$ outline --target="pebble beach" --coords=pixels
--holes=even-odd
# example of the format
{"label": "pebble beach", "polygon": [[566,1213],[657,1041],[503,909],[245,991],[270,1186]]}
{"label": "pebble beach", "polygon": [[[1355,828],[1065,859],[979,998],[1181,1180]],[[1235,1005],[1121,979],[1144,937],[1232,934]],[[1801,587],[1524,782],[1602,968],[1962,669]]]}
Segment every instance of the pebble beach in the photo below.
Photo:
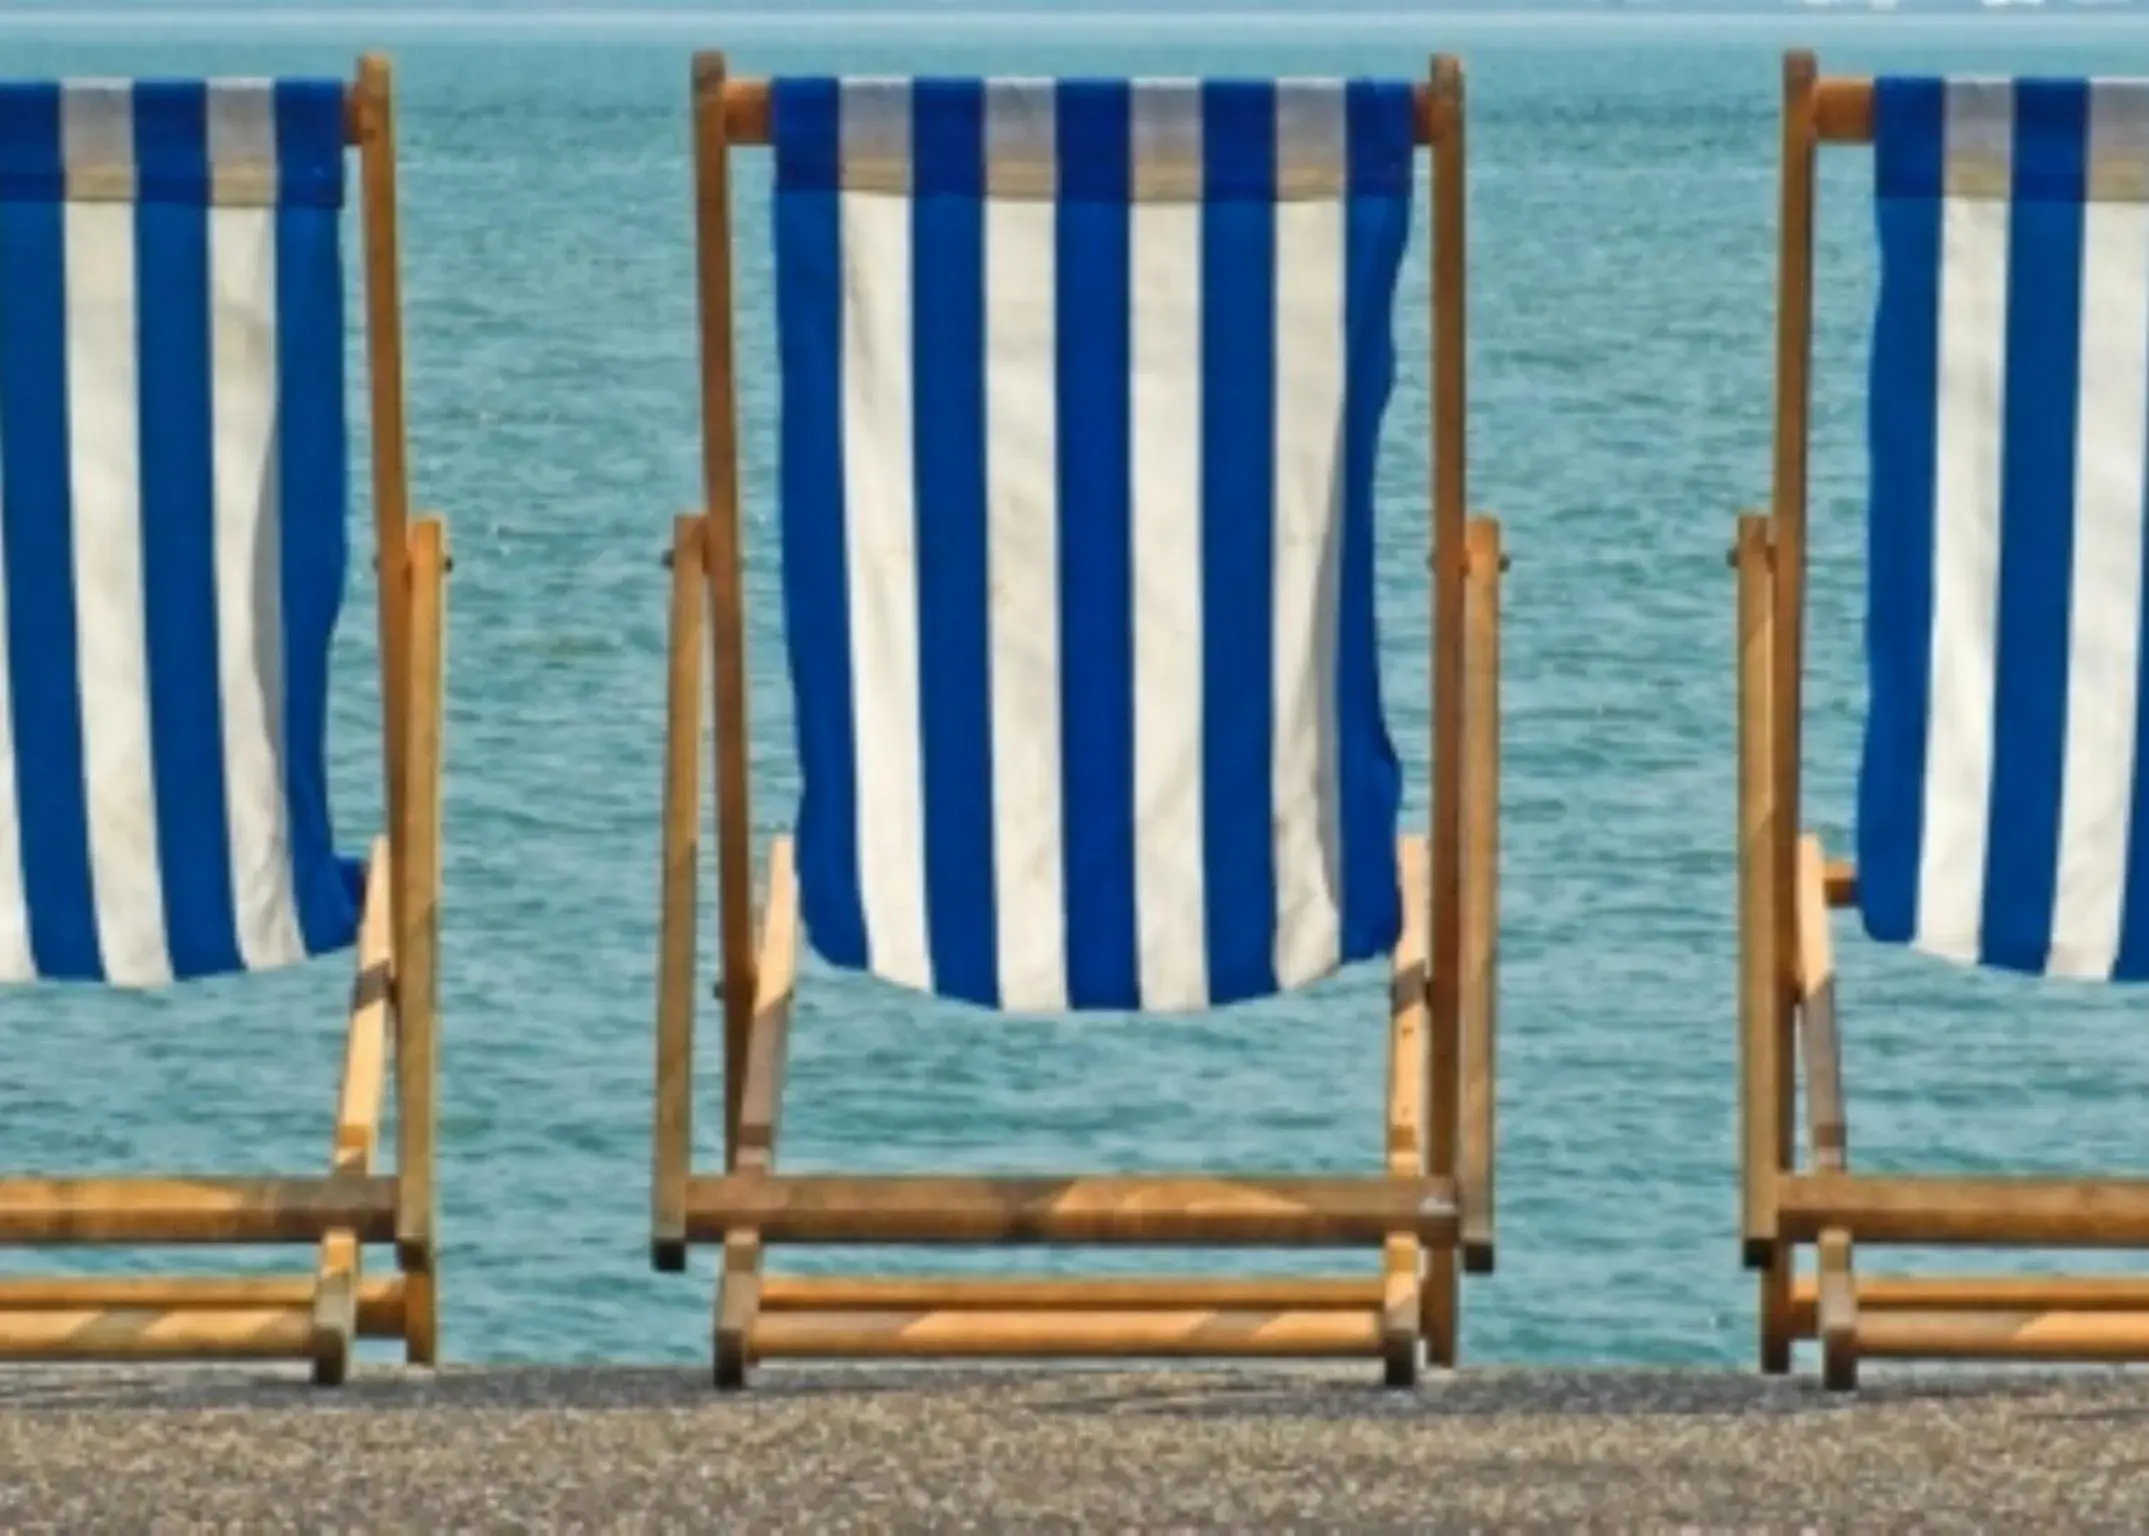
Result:
{"label": "pebble beach", "polygon": [[766,1370],[747,1395],[717,1397],[700,1371],[666,1368],[471,1368],[412,1374],[373,1367],[336,1392],[313,1389],[298,1373],[244,1369],[12,1371],[0,1378],[0,1529],[31,1531],[284,1530],[1484,1530],[1488,1529],[2139,1530],[2149,1526],[2149,1377],[2124,1374],[1875,1374],[1857,1395],[1828,1396],[1815,1383],[1726,1372],[1470,1370],[1394,1394],[1341,1370]]}

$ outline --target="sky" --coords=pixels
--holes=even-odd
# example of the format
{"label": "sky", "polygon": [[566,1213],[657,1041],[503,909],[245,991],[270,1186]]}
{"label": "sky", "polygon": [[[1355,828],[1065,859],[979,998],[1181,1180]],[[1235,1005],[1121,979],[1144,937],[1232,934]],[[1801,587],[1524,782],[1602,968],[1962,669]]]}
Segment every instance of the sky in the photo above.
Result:
{"label": "sky", "polygon": [[[709,16],[750,15],[769,20],[782,15],[851,12],[929,14],[937,10],[1001,15],[1139,11],[1154,14],[1277,12],[1410,15],[1445,9],[1486,12],[1658,10],[1779,13],[1806,7],[1854,10],[1883,6],[1903,12],[1956,12],[2004,9],[2010,14],[2149,11],[2149,0],[616,0],[620,10]],[[319,14],[336,10],[508,15],[520,12],[573,11],[585,17],[608,10],[607,0],[0,0],[0,16],[23,19],[40,12],[61,16],[137,11],[174,15],[192,12],[228,15],[248,11]]]}

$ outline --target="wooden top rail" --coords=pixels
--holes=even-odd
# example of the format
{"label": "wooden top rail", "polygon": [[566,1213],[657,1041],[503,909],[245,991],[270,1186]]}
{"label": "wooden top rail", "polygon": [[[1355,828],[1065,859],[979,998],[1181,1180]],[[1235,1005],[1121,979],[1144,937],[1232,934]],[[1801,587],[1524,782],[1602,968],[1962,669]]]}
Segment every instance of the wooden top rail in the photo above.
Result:
{"label": "wooden top rail", "polygon": [[1813,100],[1815,129],[1820,142],[1840,144],[1870,144],[1873,138],[1873,85],[1870,79],[1846,77],[1823,78],[1816,82]]}
{"label": "wooden top rail", "polygon": [[[711,55],[696,59],[696,90],[719,90],[723,95],[726,138],[734,145],[767,146],[771,141],[770,81],[765,78],[724,78],[713,72]],[[1421,82],[1415,86],[1416,143],[1429,146],[1441,136],[1442,121],[1431,87]]]}

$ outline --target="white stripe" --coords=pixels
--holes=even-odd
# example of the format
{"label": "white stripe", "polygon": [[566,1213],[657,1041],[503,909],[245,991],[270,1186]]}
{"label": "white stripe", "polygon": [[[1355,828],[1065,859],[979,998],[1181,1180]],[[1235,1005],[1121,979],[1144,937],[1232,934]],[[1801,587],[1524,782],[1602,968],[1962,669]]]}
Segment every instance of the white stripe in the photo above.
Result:
{"label": "white stripe", "polygon": [[273,205],[278,192],[279,159],[275,130],[273,81],[232,77],[209,82],[206,93],[206,145],[212,183],[212,200],[221,203],[244,201]]}
{"label": "white stripe", "polygon": [[[2008,201],[1950,196],[1944,200],[1940,281],[1931,679],[1916,929],[1918,946],[1958,960],[1975,961],[1980,947],[1993,743],[2009,220]],[[1948,154],[1969,151],[2005,163],[2011,148],[2012,90],[2006,83],[1950,83],[1947,102]]]}
{"label": "white stripe", "polygon": [[[911,200],[867,191],[840,194],[845,508],[861,894],[871,969],[890,980],[922,989],[932,982],[927,935],[912,443]],[[880,152],[907,128],[907,93],[876,85],[858,89],[846,84],[841,104],[846,156],[855,135]]]}
{"label": "white stripe", "polygon": [[[1049,200],[990,199],[984,204],[986,421],[993,808],[998,976],[1002,1008],[1054,1012],[1067,1006],[1059,633],[1055,283],[1056,204]],[[994,84],[986,87],[987,156],[1045,167],[1054,163],[1050,88]]]}
{"label": "white stripe", "polygon": [[[12,700],[8,622],[8,595],[4,560],[0,562],[0,982],[22,982],[36,979],[36,965],[29,938],[28,911],[20,848],[20,810],[15,762],[16,747],[12,734]],[[0,522],[5,517],[5,480],[0,474]]]}
{"label": "white stripe", "polygon": [[[2085,205],[2066,737],[2055,905],[2048,969],[2054,974],[2108,978],[2118,955],[2124,906],[2132,790],[2137,759],[2135,698],[2139,689],[2145,459],[2149,459],[2149,204],[2093,201]],[[2092,161],[2149,143],[2149,105],[2139,91],[2092,87],[2088,147]]]}
{"label": "white stripe", "polygon": [[[65,207],[66,364],[75,608],[91,867],[100,947],[107,980],[119,985],[154,985],[172,976],[164,927],[151,750],[142,566],[133,206],[123,203],[70,203]],[[77,145],[122,141],[132,101],[123,89],[69,86],[63,94],[62,125],[73,164]]]}
{"label": "white stripe", "polygon": [[[275,211],[265,207],[219,206],[208,212],[208,244],[218,664],[229,857],[239,954],[248,969],[262,969],[306,958],[296,910],[285,788],[277,414],[278,390]],[[273,100],[268,87],[219,86],[211,90],[207,145],[212,162],[274,167]]]}
{"label": "white stripe", "polygon": [[[1279,987],[1298,987],[1334,969],[1340,953],[1341,899],[1340,820],[1336,778],[1337,722],[1334,690],[1345,318],[1345,218],[1340,200],[1316,198],[1278,203],[1275,212],[1275,428],[1272,524],[1273,672],[1272,818],[1277,910],[1274,962]],[[1277,98],[1278,162],[1320,180],[1341,177],[1344,166],[1344,103],[1340,86],[1280,85]]]}
{"label": "white stripe", "polygon": [[[1201,296],[1202,217],[1199,202],[1136,201],[1130,208],[1130,431],[1133,612],[1136,889],[1141,999],[1146,1010],[1195,1009],[1208,1004],[1204,845]],[[1197,87],[1146,84],[1132,94],[1133,173],[1139,193],[1146,165],[1200,165],[1200,100]]]}

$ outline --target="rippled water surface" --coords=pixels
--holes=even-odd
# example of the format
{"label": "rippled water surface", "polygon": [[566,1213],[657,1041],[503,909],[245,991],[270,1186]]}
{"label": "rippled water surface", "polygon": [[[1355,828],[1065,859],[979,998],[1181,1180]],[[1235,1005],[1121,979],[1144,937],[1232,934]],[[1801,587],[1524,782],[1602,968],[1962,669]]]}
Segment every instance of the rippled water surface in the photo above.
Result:
{"label": "rippled water surface", "polygon": [[[667,524],[698,495],[686,103],[690,51],[728,44],[741,71],[1416,72],[1434,49],[1463,52],[1470,70],[1472,499],[1503,516],[1514,556],[1506,628],[1499,1276],[1466,1291],[1466,1354],[1477,1360],[1750,1361],[1751,1300],[1734,1239],[1732,515],[1768,490],[1778,52],[1804,40],[1834,69],[2149,73],[2149,27],[2077,21],[1609,20],[789,21],[638,15],[500,21],[296,13],[245,18],[0,17],[9,73],[342,73],[359,47],[387,49],[398,68],[412,446],[418,495],[454,525],[442,1119],[446,1350],[459,1359],[698,1357],[706,1348],[710,1275],[655,1277],[645,1265]],[[1381,978],[1361,971],[1291,1000],[1188,1022],[1001,1021],[812,970],[795,1032],[784,1154],[794,1167],[1374,1166],[1384,1068]],[[141,999],[45,991],[0,998],[0,1167],[301,1168],[326,1155],[345,977],[342,965]],[[1868,1167],[2148,1166],[2149,1034],[2129,997],[1957,973],[1867,948],[1843,929],[1854,1156]],[[1861,344],[1872,291],[1867,160],[1846,149],[1824,171],[1813,477],[1816,534],[1809,821],[1846,838],[1860,696]],[[794,789],[775,590],[766,166],[748,161],[739,190],[756,828],[785,823]],[[1424,244],[1415,240],[1382,488],[1382,610],[1389,709],[1422,815],[1426,750]],[[369,580],[354,579],[335,747],[340,824],[354,845],[377,821]],[[719,1072],[704,1067],[698,1142],[713,1159]]]}

